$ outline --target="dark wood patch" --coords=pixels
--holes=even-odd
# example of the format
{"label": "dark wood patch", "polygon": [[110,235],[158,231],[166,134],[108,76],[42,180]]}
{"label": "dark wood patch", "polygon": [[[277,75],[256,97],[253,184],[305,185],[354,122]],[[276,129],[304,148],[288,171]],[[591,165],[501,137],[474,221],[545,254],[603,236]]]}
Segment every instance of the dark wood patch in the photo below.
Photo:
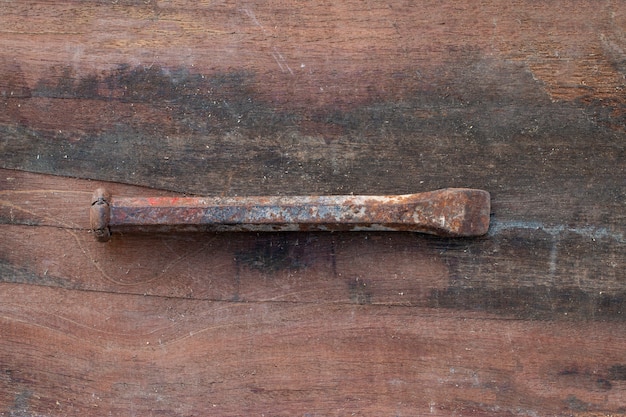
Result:
{"label": "dark wood patch", "polygon": [[[476,57],[453,66],[428,85],[415,83],[396,101],[363,102],[348,108],[323,106],[303,109],[275,106],[259,91],[257,75],[246,71],[203,76],[180,69],[121,67],[109,73],[79,77],[66,68],[50,80],[40,81],[31,92],[32,97],[21,99],[5,98],[7,107],[21,106],[18,114],[8,111],[2,124],[3,167],[96,179],[103,179],[199,194],[230,194],[406,193],[450,186],[464,186],[488,189],[494,198],[495,220],[532,221],[547,222],[549,226],[620,223],[624,216],[620,209],[626,176],[624,132],[614,127],[621,124],[613,118],[619,108],[607,111],[599,104],[548,100],[542,84],[533,79],[526,69],[518,64]],[[326,126],[319,135],[308,131],[312,123]],[[18,122],[20,117],[27,117],[28,123]],[[551,196],[552,205],[543,196]]]}

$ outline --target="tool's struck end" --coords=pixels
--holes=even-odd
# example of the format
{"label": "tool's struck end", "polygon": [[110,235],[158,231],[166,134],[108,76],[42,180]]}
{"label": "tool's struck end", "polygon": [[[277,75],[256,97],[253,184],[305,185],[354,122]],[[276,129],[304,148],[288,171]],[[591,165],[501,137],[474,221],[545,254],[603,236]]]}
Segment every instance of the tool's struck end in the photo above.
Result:
{"label": "tool's struck end", "polygon": [[109,226],[110,218],[110,205],[111,195],[105,188],[98,188],[93,194],[90,209],[90,222],[91,228],[97,240],[104,243],[110,239],[110,230]]}

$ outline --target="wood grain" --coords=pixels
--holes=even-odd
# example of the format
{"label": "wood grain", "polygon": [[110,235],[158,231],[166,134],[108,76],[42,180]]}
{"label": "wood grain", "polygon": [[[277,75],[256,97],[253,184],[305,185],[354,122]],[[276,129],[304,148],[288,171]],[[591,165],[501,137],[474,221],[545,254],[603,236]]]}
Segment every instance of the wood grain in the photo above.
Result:
{"label": "wood grain", "polygon": [[215,300],[367,303],[485,310],[526,318],[562,318],[566,316],[590,319],[623,320],[626,301],[626,286],[622,279],[626,264],[623,228],[578,228],[562,225],[552,228],[536,224],[496,222],[486,237],[474,239],[448,239],[410,233],[280,233],[274,234],[240,233],[142,234],[114,235],[111,244],[97,243],[89,230],[88,210],[93,189],[103,185],[117,195],[170,195],[174,193],[117,184],[89,181],[2,170],[0,212],[4,238],[0,245],[3,255],[4,281],[38,283],[66,288]]}
{"label": "wood grain", "polygon": [[622,324],[608,324],[503,320],[481,314],[459,314],[427,309],[318,303],[246,303],[198,301],[135,295],[94,293],[2,283],[1,319],[3,334],[0,355],[4,364],[0,401],[6,405],[5,412],[67,415],[135,413],[139,415],[254,414],[367,415],[386,413],[448,415],[530,415],[538,412],[555,415],[596,415],[623,410],[626,386],[623,376],[625,339]]}
{"label": "wood grain", "polygon": [[[626,413],[626,240],[626,53],[626,3],[565,0],[500,2],[371,1],[311,2],[70,1],[4,1],[0,6],[0,299],[0,416],[98,415],[341,415],[612,416]],[[87,229],[89,197],[101,185],[118,195],[394,194],[454,187],[486,188],[492,195],[492,225],[487,236],[477,239],[445,239],[405,233],[159,234],[116,235],[108,244],[97,243]]]}
{"label": "wood grain", "polygon": [[121,195],[164,195],[173,193],[130,186],[3,170],[0,208],[3,238],[0,244],[2,285],[0,363],[4,364],[0,401],[4,412],[16,414],[71,415],[129,412],[141,415],[249,414],[253,413],[331,415],[357,414],[512,415],[606,415],[623,412],[626,406],[624,308],[624,237],[591,230],[530,230],[524,227],[492,229],[486,238],[452,240],[404,233],[156,234],[115,235],[107,244],[97,242],[87,229],[90,190],[103,185]]}
{"label": "wood grain", "polygon": [[[580,222],[575,218],[561,219],[563,203],[582,216],[614,216],[623,200],[623,182],[612,180],[625,177],[624,29],[626,10],[621,2],[585,4],[575,1],[554,0],[546,2],[523,1],[515,4],[463,2],[453,6],[423,0],[414,4],[347,1],[340,5],[321,1],[306,4],[213,2],[205,4],[130,2],[120,4],[38,1],[2,4],[0,124],[4,167],[208,194],[404,193],[453,186],[486,188],[507,198],[510,193],[527,202],[529,212],[541,213],[544,221]],[[546,206],[536,195],[553,195],[560,203]]]}

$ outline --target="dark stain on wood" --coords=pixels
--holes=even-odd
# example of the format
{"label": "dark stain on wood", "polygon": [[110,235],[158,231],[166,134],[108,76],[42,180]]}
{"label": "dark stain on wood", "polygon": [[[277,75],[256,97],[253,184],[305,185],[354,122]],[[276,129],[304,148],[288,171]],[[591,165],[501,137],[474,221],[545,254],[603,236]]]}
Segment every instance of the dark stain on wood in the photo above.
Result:
{"label": "dark stain on wood", "polygon": [[599,295],[576,288],[569,288],[549,287],[542,285],[537,285],[532,287],[512,287],[499,289],[470,287],[450,287],[442,291],[433,289],[430,302],[433,307],[464,308],[480,311],[511,314],[522,319],[549,319],[555,317],[569,316],[573,319],[607,320],[626,320],[626,292],[617,294],[605,295]]}
{"label": "dark stain on wood", "polygon": [[281,233],[260,235],[256,234],[251,234],[253,243],[251,249],[238,251],[235,257],[235,261],[248,267],[254,269],[269,273],[275,272],[279,270],[295,270],[307,268],[308,264],[314,261],[314,257],[309,256],[307,260],[307,253],[311,249],[311,242],[318,240],[314,235],[299,235],[295,238]]}
{"label": "dark stain on wood", "polygon": [[42,274],[38,274],[27,268],[16,268],[12,265],[8,264],[5,259],[0,259],[0,275],[2,282],[18,283],[25,284],[50,286],[71,289],[73,286],[64,278],[48,274],[48,270],[44,270]]}
{"label": "dark stain on wood", "polygon": [[11,414],[20,415],[24,413],[29,413],[29,401],[32,396],[32,392],[26,389],[26,390],[20,392],[16,394],[13,403],[9,409]]}
{"label": "dark stain on wood", "polygon": [[354,277],[351,277],[348,282],[348,285],[350,296],[351,301],[357,304],[371,304],[372,300],[372,293],[369,287],[367,286],[371,286],[371,282],[369,282],[358,276]]}
{"label": "dark stain on wood", "polygon": [[626,365],[624,364],[616,364],[611,366],[608,372],[608,378],[609,380],[618,381],[625,381],[626,379]]}
{"label": "dark stain on wood", "polygon": [[[256,89],[258,81],[253,73],[230,73],[205,76],[178,69],[121,67],[111,73],[78,77],[65,67],[49,80],[39,80],[28,99],[3,98],[8,117],[2,120],[4,167],[124,182],[199,193],[303,192],[407,192],[413,182],[406,179],[406,172],[433,187],[442,187],[446,178],[461,182],[463,177],[491,186],[524,186],[539,173],[545,180],[536,185],[547,193],[578,175],[570,169],[593,170],[595,180],[624,173],[621,122],[611,119],[618,108],[606,110],[581,103],[551,102],[540,84],[521,65],[485,60],[458,63],[440,77],[430,77],[428,86],[417,82],[394,101],[366,102],[346,108],[337,107],[305,108],[274,105]],[[322,126],[322,132],[340,132],[326,137],[309,131],[311,123]],[[588,181],[575,187],[593,195],[595,182]],[[586,147],[591,135],[602,145],[590,152]],[[617,185],[613,193],[605,189],[603,195],[618,198],[623,193]],[[509,166],[507,155],[515,153],[519,159],[514,167]],[[393,146],[379,147],[380,136],[386,136]],[[30,122],[25,125],[18,121],[25,116]]]}

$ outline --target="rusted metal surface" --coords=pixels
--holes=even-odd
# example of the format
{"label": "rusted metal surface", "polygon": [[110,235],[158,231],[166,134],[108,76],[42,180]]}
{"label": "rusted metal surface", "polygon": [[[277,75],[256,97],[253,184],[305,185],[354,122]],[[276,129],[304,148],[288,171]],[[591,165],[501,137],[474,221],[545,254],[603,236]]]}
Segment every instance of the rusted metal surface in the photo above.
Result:
{"label": "rusted metal surface", "polygon": [[444,236],[480,236],[488,232],[490,211],[490,195],[485,190],[450,188],[415,194],[380,196],[356,196],[352,195],[320,196],[208,197],[112,197],[104,188],[94,191],[90,214],[91,226],[97,239],[101,241],[108,241],[112,232],[163,231],[393,231],[411,231]]}
{"label": "rusted metal surface", "polygon": [[91,228],[94,233],[97,240],[105,242],[110,239],[110,204],[111,196],[109,192],[102,188],[99,188],[94,192],[90,210],[90,222]]}

